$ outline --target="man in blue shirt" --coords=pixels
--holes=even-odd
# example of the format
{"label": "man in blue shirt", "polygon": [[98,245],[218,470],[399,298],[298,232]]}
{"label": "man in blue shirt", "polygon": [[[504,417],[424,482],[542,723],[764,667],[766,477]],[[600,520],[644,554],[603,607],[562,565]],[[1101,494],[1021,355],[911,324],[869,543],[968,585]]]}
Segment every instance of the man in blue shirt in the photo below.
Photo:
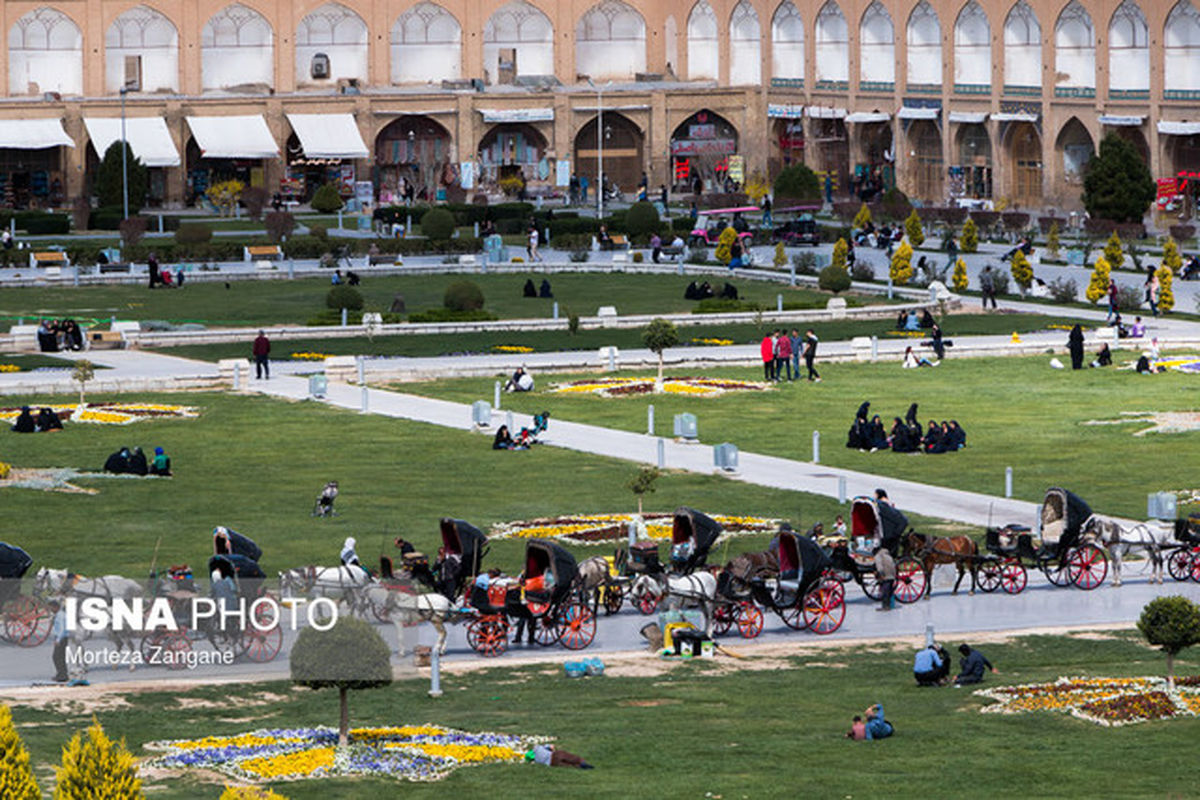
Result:
{"label": "man in blue shirt", "polygon": [[931,644],[917,653],[914,659],[913,671],[916,682],[921,686],[938,686],[944,683],[949,671],[949,659],[943,648],[935,644]]}
{"label": "man in blue shirt", "polygon": [[54,613],[52,625],[51,637],[54,644],[52,659],[55,669],[54,681],[58,683],[65,683],[69,680],[66,658],[66,650],[69,639],[69,632],[66,625],[66,615],[58,601],[50,601],[49,608]]}
{"label": "man in blue shirt", "polygon": [[963,657],[960,661],[960,673],[955,679],[955,685],[963,685],[980,683],[984,676],[985,668],[993,673],[999,672],[986,658],[983,654],[964,643],[960,645],[959,651]]}
{"label": "man in blue shirt", "polygon": [[881,704],[877,704],[867,709],[865,713],[867,718],[865,728],[865,736],[867,740],[872,740],[885,738],[891,736],[894,731],[893,726],[884,719],[884,711]]}

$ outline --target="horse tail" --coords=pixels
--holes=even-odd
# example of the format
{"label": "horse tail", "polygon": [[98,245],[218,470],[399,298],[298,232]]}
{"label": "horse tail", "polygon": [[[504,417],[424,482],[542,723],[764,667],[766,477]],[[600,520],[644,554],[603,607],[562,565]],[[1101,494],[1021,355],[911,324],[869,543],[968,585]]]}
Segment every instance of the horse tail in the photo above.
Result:
{"label": "horse tail", "polygon": [[717,579],[716,591],[719,596],[728,596],[732,587],[732,576],[726,568],[719,575]]}

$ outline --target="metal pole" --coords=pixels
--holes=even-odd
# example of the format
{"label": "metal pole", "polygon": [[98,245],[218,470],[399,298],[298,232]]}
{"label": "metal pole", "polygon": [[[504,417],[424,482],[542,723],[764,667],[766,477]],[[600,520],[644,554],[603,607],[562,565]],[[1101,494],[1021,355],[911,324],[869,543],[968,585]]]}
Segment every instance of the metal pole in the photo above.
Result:
{"label": "metal pole", "polygon": [[431,687],[429,692],[429,696],[435,698],[441,697],[443,693],[440,686],[440,658],[439,649],[436,643],[431,649]]}
{"label": "metal pole", "polygon": [[934,645],[935,641],[934,627],[932,623],[927,623],[925,630],[925,639],[926,647],[931,647]]}
{"label": "metal pole", "polygon": [[294,258],[289,258],[288,263],[288,274],[289,280],[294,278]]}
{"label": "metal pole", "polygon": [[608,347],[608,371],[615,371],[616,367],[615,360],[615,347]]}
{"label": "metal pole", "polygon": [[790,285],[795,287],[796,283],[796,271],[795,264],[793,263],[789,265],[790,275]]}
{"label": "metal pole", "polygon": [[555,320],[559,319],[559,305],[556,300],[553,305],[553,319]]}
{"label": "metal pole", "polygon": [[812,461],[814,464],[819,463],[820,447],[820,436],[819,431],[814,430],[812,436]]}
{"label": "metal pole", "polygon": [[655,409],[653,404],[649,404],[647,411],[647,435],[654,435],[655,423]]}
{"label": "metal pole", "polygon": [[597,182],[598,186],[597,193],[598,225],[603,216],[604,189],[603,170],[603,119],[602,96],[602,87],[597,86],[597,151]]}
{"label": "metal pole", "polygon": [[889,270],[887,285],[887,299],[893,299],[893,281]]}
{"label": "metal pole", "polygon": [[345,308],[341,308],[341,326],[346,327],[348,323],[348,310]]}
{"label": "metal pole", "polygon": [[777,312],[783,312],[783,301],[782,294],[777,294]]}
{"label": "metal pole", "polygon": [[506,413],[506,425],[508,428],[511,435],[514,428],[514,423],[513,414],[511,410]]}
{"label": "metal pole", "polygon": [[871,336],[871,360],[876,361],[878,357],[878,336]]}
{"label": "metal pole", "polygon": [[494,401],[493,405],[494,409],[499,410],[501,406],[501,385],[500,381],[494,381]]}
{"label": "metal pole", "polygon": [[129,87],[123,86],[120,92],[121,104],[121,133],[122,155],[122,178],[123,200],[123,219],[128,219],[129,215],[128,188],[127,157],[126,123],[125,98]]}
{"label": "metal pole", "polygon": [[1011,467],[1006,467],[1005,480],[1005,498],[1012,498],[1013,474],[1013,468]]}
{"label": "metal pole", "polygon": [[665,440],[660,437],[657,441],[657,465],[660,469],[665,468]]}
{"label": "metal pole", "polygon": [[361,413],[365,414],[368,413],[369,405],[368,388],[365,384],[361,384]]}
{"label": "metal pole", "polygon": [[233,371],[233,390],[236,391],[240,390],[240,364],[235,363]]}
{"label": "metal pole", "polygon": [[845,503],[847,498],[847,482],[845,476],[838,476],[838,499],[839,503]]}

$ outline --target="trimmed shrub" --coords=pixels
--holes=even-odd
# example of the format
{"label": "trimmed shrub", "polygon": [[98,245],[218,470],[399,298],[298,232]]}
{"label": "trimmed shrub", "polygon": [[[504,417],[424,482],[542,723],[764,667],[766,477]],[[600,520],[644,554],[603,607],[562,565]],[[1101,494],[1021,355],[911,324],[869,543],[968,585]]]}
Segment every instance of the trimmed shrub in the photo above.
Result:
{"label": "trimmed shrub", "polygon": [[475,310],[459,311],[446,308],[441,308],[412,313],[409,317],[409,322],[416,323],[456,322],[477,321],[487,321],[499,319],[496,315],[483,310]]}
{"label": "trimmed shrub", "polygon": [[882,194],[878,203],[881,217],[894,221],[906,219],[915,210],[911,202],[904,192],[894,186]]}
{"label": "trimmed shrub", "polygon": [[635,236],[648,235],[657,230],[660,223],[658,212],[653,204],[644,201],[635,203],[625,214],[624,226],[626,233]]}
{"label": "trimmed shrub", "polygon": [[345,285],[339,285],[331,288],[326,297],[326,306],[331,309],[344,309],[359,311],[364,307],[364,300],[362,294],[353,287]]}
{"label": "trimmed shrub", "polygon": [[832,264],[821,270],[818,279],[819,288],[836,294],[851,288],[851,278],[845,267]]}
{"label": "trimmed shrub", "polygon": [[1179,224],[1169,226],[1170,237],[1180,242],[1193,238],[1196,232],[1196,226],[1188,224]]}
{"label": "trimmed shrub", "polygon": [[[817,262],[816,255],[811,252],[804,252],[793,255],[792,262],[798,275],[817,275],[819,271],[817,267]],[[845,258],[843,253],[842,263],[845,264]]]}
{"label": "trimmed shrub", "polygon": [[849,272],[853,281],[862,282],[871,282],[875,280],[875,271],[873,266],[869,262],[857,260]]}
{"label": "trimmed shrub", "polygon": [[906,235],[913,247],[919,247],[925,242],[925,236],[922,224],[919,216],[915,210],[909,214],[904,223]]}
{"label": "trimmed shrub", "polygon": [[1140,286],[1128,286],[1118,284],[1118,295],[1117,302],[1118,310],[1131,312],[1139,309],[1143,302],[1144,296],[1144,292]]}
{"label": "trimmed shrub", "polygon": [[330,183],[325,183],[317,189],[310,203],[313,210],[322,213],[331,213],[343,208],[344,203],[336,186]]}
{"label": "trimmed shrub", "polygon": [[969,214],[970,217],[985,234],[990,232],[1000,218],[1000,212],[981,210],[972,210]]}
{"label": "trimmed shrub", "polygon": [[974,253],[978,251],[979,239],[978,231],[976,223],[973,218],[968,218],[963,224],[958,244],[959,248],[962,253]]}
{"label": "trimmed shrub", "polygon": [[968,217],[968,210],[961,207],[953,206],[955,207],[946,207],[939,210],[939,216],[946,224],[955,227],[962,226]]}
{"label": "trimmed shrub", "polygon": [[262,218],[263,211],[269,199],[267,191],[261,187],[249,186],[242,191],[241,196],[241,201],[245,205],[249,219],[256,221]]}
{"label": "trimmed shrub", "polygon": [[[101,207],[90,212],[87,227],[93,230],[118,230],[119,225],[123,218],[123,212],[121,207]],[[3,226],[7,226],[7,219],[0,217]]]}
{"label": "trimmed shrub", "polygon": [[484,296],[479,286],[471,281],[455,281],[448,286],[444,294],[443,303],[445,308],[455,311],[476,311],[482,309],[484,305]]}
{"label": "trimmed shrub", "polygon": [[776,177],[774,183],[774,195],[776,203],[782,203],[786,201],[799,203],[810,202],[820,203],[822,195],[820,180],[812,170],[804,165],[791,165],[782,169]]}
{"label": "trimmed shrub", "polygon": [[191,245],[207,243],[211,241],[213,237],[213,233],[212,228],[207,225],[194,223],[181,224],[179,228],[175,233],[175,240],[177,244],[184,245]]}
{"label": "trimmed shrub", "polygon": [[1029,226],[1030,216],[1027,212],[1003,212],[1001,215],[1001,220],[1005,229],[1013,232],[1025,230]]}
{"label": "trimmed shrub", "polygon": [[1076,282],[1072,279],[1062,277],[1049,282],[1048,287],[1051,297],[1055,302],[1062,303],[1071,303],[1076,301],[1077,297],[1077,287]]}
{"label": "trimmed shrub", "polygon": [[59,800],[92,800],[99,797],[108,800],[139,800],[144,797],[136,761],[122,741],[114,741],[107,736],[99,722],[93,721],[86,731],[77,733],[63,749],[62,765],[57,771],[54,799]]}
{"label": "trimmed shrub", "polygon": [[454,234],[456,227],[455,217],[449,210],[442,208],[433,208],[426,212],[420,219],[421,234],[434,241],[444,241],[450,239]]}

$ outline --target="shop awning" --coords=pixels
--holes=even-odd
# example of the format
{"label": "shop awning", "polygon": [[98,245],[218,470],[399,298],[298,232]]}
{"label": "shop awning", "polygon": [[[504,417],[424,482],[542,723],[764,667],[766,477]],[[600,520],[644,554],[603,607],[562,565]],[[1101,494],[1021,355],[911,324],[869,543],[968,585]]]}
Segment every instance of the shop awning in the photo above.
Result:
{"label": "shop awning", "polygon": [[[181,162],[180,155],[169,133],[165,120],[161,117],[140,117],[125,119],[125,137],[134,155],[147,167],[166,167],[179,166]],[[98,156],[102,159],[110,146],[121,139],[121,118],[85,118],[84,122],[89,136]]]}
{"label": "shop awning", "polygon": [[970,124],[977,124],[985,122],[988,116],[986,112],[975,112],[951,111],[948,118],[951,123]]}
{"label": "shop awning", "polygon": [[993,121],[1002,122],[1023,122],[1036,123],[1038,120],[1038,115],[1029,113],[1017,113],[1002,112],[989,115]]}
{"label": "shop awning", "polygon": [[768,104],[767,113],[768,118],[778,118],[791,119],[802,118],[804,111],[804,106],[791,104]]}
{"label": "shop awning", "polygon": [[809,118],[826,119],[844,119],[848,116],[845,108],[838,108],[814,106],[808,106],[805,112]]}
{"label": "shop awning", "polygon": [[0,120],[0,149],[44,149],[61,146],[74,147],[76,143],[66,134],[60,118],[39,119],[10,119]]}
{"label": "shop awning", "polygon": [[1200,134],[1200,122],[1190,122],[1158,121],[1157,128],[1159,133],[1167,135],[1189,136],[1191,135]]}
{"label": "shop awning", "polygon": [[921,108],[904,106],[900,108],[897,114],[898,118],[904,120],[937,120],[940,110],[936,108]]}
{"label": "shop awning", "polygon": [[845,117],[846,123],[856,123],[860,124],[886,122],[891,119],[891,114],[886,112],[854,112]]}
{"label": "shop awning", "polygon": [[1144,123],[1145,117],[1141,116],[1100,115],[1099,120],[1100,124],[1108,126],[1129,127],[1139,127]]}
{"label": "shop awning", "polygon": [[186,118],[189,127],[204,158],[256,159],[280,157],[279,149],[262,115],[242,116],[198,117],[190,116]]}
{"label": "shop awning", "polygon": [[287,118],[298,138],[306,158],[327,159],[364,159],[370,156],[353,116],[347,113],[333,114],[294,114],[288,113]]}
{"label": "shop awning", "polygon": [[511,123],[549,121],[554,121],[554,108],[530,108],[528,109],[479,109],[485,123]]}

